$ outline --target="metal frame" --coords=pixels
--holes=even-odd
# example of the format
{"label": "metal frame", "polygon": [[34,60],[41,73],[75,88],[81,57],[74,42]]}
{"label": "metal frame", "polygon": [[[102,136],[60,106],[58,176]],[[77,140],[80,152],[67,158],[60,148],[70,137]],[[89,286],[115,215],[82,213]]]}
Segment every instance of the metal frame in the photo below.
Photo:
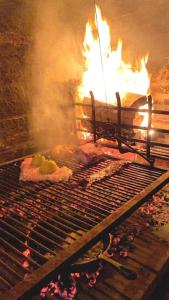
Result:
{"label": "metal frame", "polygon": [[[96,144],[97,138],[97,130],[96,109],[117,110],[117,124],[113,123],[109,124],[115,128],[116,133],[113,137],[117,139],[120,152],[126,152],[126,148],[121,145],[126,144],[128,152],[136,152],[140,155],[152,165],[153,165],[154,161],[154,157],[160,158],[162,156],[159,150],[154,155],[153,146],[162,147],[166,149],[164,159],[169,159],[169,144],[160,143],[155,141],[151,140],[150,130],[152,129],[152,114],[158,115],[160,114],[169,116],[169,111],[160,110],[156,110],[152,108],[152,98],[150,94],[147,98],[148,109],[141,109],[133,107],[125,107],[121,105],[121,101],[119,93],[116,93],[117,106],[112,105],[106,106],[108,105],[95,105],[95,100],[93,92],[90,91],[91,104],[76,102],[75,106],[87,107],[91,108],[92,112],[92,118],[84,118],[76,117],[76,120],[85,121],[91,122],[93,129],[93,140]],[[131,112],[148,112],[148,127],[143,126],[139,126],[132,124],[128,124],[122,123],[121,113],[124,111]],[[122,135],[122,129],[139,129],[147,131],[147,139],[125,138]],[[138,151],[132,148],[132,146],[127,142],[133,142],[146,144],[146,151]],[[153,126],[153,131],[163,133],[169,134],[169,129],[154,128]],[[76,129],[77,131],[90,132],[86,130],[80,129]],[[105,139],[107,137],[101,136]],[[106,120],[105,123],[106,125]]]}

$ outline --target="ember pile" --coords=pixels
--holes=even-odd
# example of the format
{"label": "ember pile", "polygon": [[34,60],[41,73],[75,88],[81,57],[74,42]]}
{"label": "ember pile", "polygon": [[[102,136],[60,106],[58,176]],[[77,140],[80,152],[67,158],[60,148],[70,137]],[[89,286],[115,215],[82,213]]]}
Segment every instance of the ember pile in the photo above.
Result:
{"label": "ember pile", "polygon": [[159,226],[161,226],[169,223],[169,185],[166,185],[163,189],[156,194],[144,205],[139,209],[138,214],[140,214],[145,221],[146,219],[147,225],[147,226],[152,225],[156,227],[158,230]]}
{"label": "ember pile", "polygon": [[[169,185],[166,185],[163,189],[156,194],[134,214],[134,219],[136,219],[136,222],[128,222],[128,220],[123,224],[115,228],[112,233],[113,239],[112,238],[111,248],[106,250],[106,255],[113,258],[118,259],[120,258],[125,259],[127,258],[130,251],[134,251],[134,241],[135,237],[139,236],[142,232],[151,227],[157,229],[161,226],[169,223]],[[82,283],[89,287],[93,287],[97,280],[101,279],[102,276],[106,267],[103,263],[100,263],[98,270],[94,273],[72,273],[68,276],[58,275],[55,280],[51,281],[48,285],[41,290],[40,295],[40,299],[52,299],[49,297],[52,297],[58,296],[62,298],[60,299],[71,300],[78,294],[78,289]],[[166,294],[164,299],[168,299],[169,291],[166,287]]]}
{"label": "ember pile", "polygon": [[[84,284],[89,287],[93,287],[98,279],[102,277],[104,268],[104,266],[101,262],[96,272],[90,273],[85,272],[77,273],[71,273],[70,276],[58,275],[55,280],[51,281],[48,285],[43,288],[40,293],[40,299],[46,299],[44,300],[50,299],[50,295],[51,297],[58,296],[62,298],[60,299],[70,300],[74,299],[78,291],[79,286]],[[120,227],[113,232],[112,248],[107,249],[106,254],[109,257],[121,257],[125,258],[128,256],[128,252],[134,248],[132,243],[136,234],[138,234],[138,230],[133,230],[133,228],[129,228],[125,231]]]}

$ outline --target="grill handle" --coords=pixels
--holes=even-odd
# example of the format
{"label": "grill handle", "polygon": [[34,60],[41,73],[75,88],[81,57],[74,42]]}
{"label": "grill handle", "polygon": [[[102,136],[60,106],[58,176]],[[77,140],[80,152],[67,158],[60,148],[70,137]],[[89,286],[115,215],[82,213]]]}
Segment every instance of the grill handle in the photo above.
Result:
{"label": "grill handle", "polygon": [[134,271],[123,265],[112,259],[101,253],[102,254],[99,254],[98,258],[102,260],[107,262],[117,269],[119,272],[120,273],[129,280],[133,280],[137,278],[137,273]]}

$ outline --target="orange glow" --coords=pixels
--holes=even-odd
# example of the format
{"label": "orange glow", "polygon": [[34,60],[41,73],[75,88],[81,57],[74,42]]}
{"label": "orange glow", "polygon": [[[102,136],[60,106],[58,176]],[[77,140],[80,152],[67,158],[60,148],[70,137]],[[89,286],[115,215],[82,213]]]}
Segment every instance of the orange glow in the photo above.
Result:
{"label": "orange glow", "polygon": [[131,64],[126,64],[122,59],[122,41],[119,40],[115,52],[111,48],[110,30],[107,21],[103,20],[101,12],[98,6],[96,6],[95,24],[100,36],[94,37],[92,25],[88,22],[86,25],[86,30],[83,48],[83,53],[85,60],[85,70],[83,74],[81,83],[78,89],[79,98],[83,100],[84,97],[89,97],[89,91],[93,91],[95,99],[105,102],[116,105],[115,93],[119,92],[122,100],[125,99],[126,93],[133,93],[142,95],[146,95],[149,89],[150,81],[146,65],[149,56],[147,56],[139,60],[136,65],[138,66],[137,70],[133,68]]}
{"label": "orange glow", "polygon": [[23,267],[25,268],[29,268],[29,261],[27,260],[26,259],[23,263]]}
{"label": "orange glow", "polygon": [[27,250],[23,251],[23,255],[27,257],[28,256],[30,255],[30,250],[29,249],[25,249]]}
{"label": "orange glow", "polygon": [[[145,127],[149,126],[148,125],[148,113],[144,112],[139,112],[139,116],[140,115],[144,117],[141,123],[140,122],[140,126]],[[148,109],[148,104],[145,104],[145,105],[138,107],[141,109]],[[141,130],[142,135],[145,136],[147,135],[147,131],[143,130]],[[150,135],[152,136],[154,132],[152,128],[149,132]]]}
{"label": "orange glow", "polygon": [[92,140],[92,134],[86,131],[86,133],[85,130],[88,130],[85,128],[82,129],[84,130],[82,133],[81,131],[78,135],[78,138],[81,140]]}
{"label": "orange glow", "polygon": [[[24,268],[29,268],[30,265],[28,260],[26,260],[28,259],[24,260],[23,265]],[[23,251],[23,254],[26,258],[27,257],[30,255],[30,250],[29,249],[25,249],[27,250]],[[27,241],[26,240],[25,245],[27,245]]]}

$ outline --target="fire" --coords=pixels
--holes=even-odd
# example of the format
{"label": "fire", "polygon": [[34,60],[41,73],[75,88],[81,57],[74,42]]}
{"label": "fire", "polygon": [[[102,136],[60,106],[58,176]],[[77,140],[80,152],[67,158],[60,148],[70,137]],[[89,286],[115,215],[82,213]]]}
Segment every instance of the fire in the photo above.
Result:
{"label": "fire", "polygon": [[98,6],[96,6],[95,23],[98,33],[97,37],[94,37],[92,25],[88,22],[86,25],[86,34],[85,34],[83,54],[85,58],[85,70],[83,74],[82,81],[79,87],[78,92],[81,100],[85,97],[89,97],[89,91],[93,91],[95,99],[112,104],[116,104],[115,92],[119,92],[122,100],[126,97],[127,93],[131,93],[143,95],[147,94],[149,89],[150,81],[146,65],[148,60],[148,56],[141,59],[137,64],[137,69],[134,69],[131,64],[126,64],[122,59],[122,41],[119,40],[115,52],[111,48],[110,30],[107,22],[102,17],[101,11]]}
{"label": "fire", "polygon": [[[147,127],[148,125],[148,113],[143,112],[139,112],[139,115],[143,116],[143,119],[140,125],[142,127]],[[138,107],[141,109],[148,109],[148,104],[145,104],[145,105]],[[149,131],[149,135],[152,136],[154,132],[154,130],[152,129]],[[143,130],[141,130],[142,135],[145,136],[148,134]]]}

